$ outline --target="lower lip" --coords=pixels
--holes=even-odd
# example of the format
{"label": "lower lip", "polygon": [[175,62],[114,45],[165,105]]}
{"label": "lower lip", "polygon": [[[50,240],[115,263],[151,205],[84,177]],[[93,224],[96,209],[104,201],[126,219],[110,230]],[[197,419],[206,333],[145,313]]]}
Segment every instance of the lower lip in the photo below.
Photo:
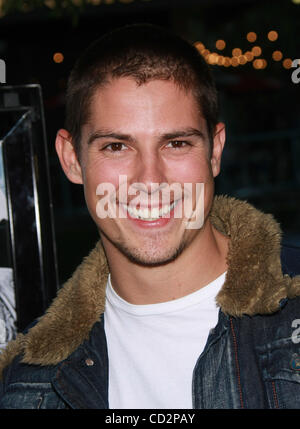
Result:
{"label": "lower lip", "polygon": [[127,211],[127,217],[139,227],[144,228],[154,228],[163,227],[167,225],[172,219],[174,215],[174,208],[165,216],[167,217],[161,217],[155,220],[148,221],[132,217]]}

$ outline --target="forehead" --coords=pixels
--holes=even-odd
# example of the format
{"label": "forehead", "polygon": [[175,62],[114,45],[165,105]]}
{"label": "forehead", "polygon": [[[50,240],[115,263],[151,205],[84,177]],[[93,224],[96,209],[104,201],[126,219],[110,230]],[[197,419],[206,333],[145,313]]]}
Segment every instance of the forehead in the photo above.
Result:
{"label": "forehead", "polygon": [[89,120],[85,127],[94,132],[95,127],[123,128],[128,132],[140,129],[151,131],[164,131],[170,127],[178,126],[191,127],[201,126],[201,128],[205,127],[205,121],[200,112],[199,106],[192,92],[184,90],[172,81],[153,80],[139,86],[132,78],[119,78],[112,80],[103,87],[96,89],[91,99],[89,114]]}

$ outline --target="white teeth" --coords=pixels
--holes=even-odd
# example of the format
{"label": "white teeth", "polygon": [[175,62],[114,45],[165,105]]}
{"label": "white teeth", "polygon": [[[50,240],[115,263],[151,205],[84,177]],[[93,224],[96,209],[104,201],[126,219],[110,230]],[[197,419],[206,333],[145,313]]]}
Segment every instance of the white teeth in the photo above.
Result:
{"label": "white teeth", "polygon": [[154,208],[150,210],[149,210],[150,212],[150,216],[148,217],[153,218],[159,218],[160,216],[160,211],[158,207]]}
{"label": "white teeth", "polygon": [[150,221],[152,220],[156,220],[163,216],[165,216],[174,208],[178,201],[174,202],[170,205],[165,205],[161,208],[160,209],[156,207],[151,209],[147,208],[138,209],[134,207],[131,207],[125,204],[124,205],[124,206],[130,215],[132,217]]}

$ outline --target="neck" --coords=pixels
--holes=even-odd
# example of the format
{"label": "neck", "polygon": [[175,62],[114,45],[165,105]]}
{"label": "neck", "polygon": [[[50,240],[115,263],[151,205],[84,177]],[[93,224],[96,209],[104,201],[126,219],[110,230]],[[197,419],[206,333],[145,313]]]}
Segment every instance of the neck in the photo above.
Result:
{"label": "neck", "polygon": [[139,305],[159,303],[177,299],[194,292],[205,286],[214,280],[227,270],[226,258],[228,249],[228,238],[222,234],[213,227],[208,219],[205,225],[190,245],[173,261],[164,265],[149,267],[136,264],[131,261],[110,243],[104,238],[102,238],[111,274],[111,282],[118,295],[130,303]]}

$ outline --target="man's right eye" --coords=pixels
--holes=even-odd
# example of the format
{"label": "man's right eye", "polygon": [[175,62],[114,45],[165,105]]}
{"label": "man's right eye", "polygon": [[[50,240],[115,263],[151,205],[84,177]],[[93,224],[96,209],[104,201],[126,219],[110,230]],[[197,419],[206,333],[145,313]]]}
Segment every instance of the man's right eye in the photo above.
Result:
{"label": "man's right eye", "polygon": [[102,150],[107,150],[113,152],[118,152],[122,151],[126,149],[126,147],[124,143],[116,142],[115,143],[111,143],[105,146]]}

